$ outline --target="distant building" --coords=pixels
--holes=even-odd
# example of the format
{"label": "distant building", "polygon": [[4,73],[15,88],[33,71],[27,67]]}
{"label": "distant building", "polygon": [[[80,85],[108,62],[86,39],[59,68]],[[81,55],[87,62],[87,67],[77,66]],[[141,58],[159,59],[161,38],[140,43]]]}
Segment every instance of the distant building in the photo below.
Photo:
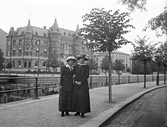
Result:
{"label": "distant building", "polygon": [[13,27],[12,26],[6,38],[7,39],[6,50],[6,64],[8,64],[11,60],[12,66],[12,71],[27,71],[28,69],[33,70],[46,70],[46,65],[48,60],[49,60],[52,53],[55,52],[59,55],[59,60],[65,62],[66,57],[72,55],[76,56],[82,54],[90,55],[90,53],[86,45],[84,45],[82,41],[83,40],[82,38],[78,36],[79,28],[78,24],[75,31],[64,29],[58,27],[57,20],[55,19],[53,26],[48,29],[44,26],[44,28],[34,27],[36,26],[31,26],[30,20],[28,21],[28,25],[25,27],[21,27],[16,29],[15,31]]}
{"label": "distant building", "polygon": [[4,54],[5,57],[6,51],[6,37],[7,33],[0,28],[0,48]]}
{"label": "distant building", "polygon": [[[129,68],[131,69],[132,67],[132,61],[130,59],[131,56],[129,54],[119,51],[113,51],[111,54],[111,59],[113,63],[114,63],[116,59],[120,60],[124,63],[125,67],[124,73],[125,71],[126,73],[126,69]],[[101,62],[106,55],[108,56],[108,53],[106,52],[95,52],[94,55],[95,62],[96,60],[98,64],[98,71],[101,72],[102,72],[101,67],[100,69],[101,63]]]}

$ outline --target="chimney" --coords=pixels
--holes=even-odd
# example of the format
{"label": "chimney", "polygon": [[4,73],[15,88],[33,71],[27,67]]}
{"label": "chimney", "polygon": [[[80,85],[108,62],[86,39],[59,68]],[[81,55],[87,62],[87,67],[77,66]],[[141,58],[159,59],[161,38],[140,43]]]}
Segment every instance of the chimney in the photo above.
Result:
{"label": "chimney", "polygon": [[45,29],[46,29],[46,26],[42,27]]}

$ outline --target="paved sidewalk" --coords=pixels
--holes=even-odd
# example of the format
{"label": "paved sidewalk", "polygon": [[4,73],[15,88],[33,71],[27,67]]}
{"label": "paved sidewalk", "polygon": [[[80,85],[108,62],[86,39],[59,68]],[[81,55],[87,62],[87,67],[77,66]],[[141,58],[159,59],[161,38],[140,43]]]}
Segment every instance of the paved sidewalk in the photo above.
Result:
{"label": "paved sidewalk", "polygon": [[[147,88],[143,88],[144,84],[142,83],[136,83],[128,84],[116,85],[112,86],[112,97],[113,103],[109,103],[108,100],[108,87],[105,87],[90,89],[91,112],[92,113],[85,114],[85,118],[81,118],[77,116],[72,116],[75,114],[70,112],[70,116],[60,117],[60,113],[58,110],[58,95],[47,96],[42,98],[38,100],[31,100],[31,99],[18,102],[14,102],[6,104],[1,104],[0,107],[0,126],[5,127],[76,127],[83,126],[88,127],[92,121],[92,119],[96,118],[104,120],[102,116],[109,110],[121,102],[125,100],[133,95],[142,91],[148,90],[151,88],[156,87],[156,83],[154,82],[147,82],[146,84]],[[160,82],[160,86],[163,85],[163,82]],[[100,123],[97,124],[100,125]]]}

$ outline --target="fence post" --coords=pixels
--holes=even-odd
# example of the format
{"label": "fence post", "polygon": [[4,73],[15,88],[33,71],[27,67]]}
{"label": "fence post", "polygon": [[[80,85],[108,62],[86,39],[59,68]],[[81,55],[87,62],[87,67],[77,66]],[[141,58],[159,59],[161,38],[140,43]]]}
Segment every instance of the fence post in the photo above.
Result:
{"label": "fence post", "polygon": [[39,99],[38,96],[38,78],[36,76],[35,81],[36,81],[35,84],[35,89],[34,92],[35,90],[35,95],[34,99]]}
{"label": "fence post", "polygon": [[128,83],[130,83],[130,74],[128,77]]}
{"label": "fence post", "polygon": [[138,75],[137,76],[137,84],[139,82]]}
{"label": "fence post", "polygon": [[92,76],[90,76],[90,88],[93,89],[92,82]]}
{"label": "fence post", "polygon": [[120,84],[120,75],[118,75],[118,84]]}

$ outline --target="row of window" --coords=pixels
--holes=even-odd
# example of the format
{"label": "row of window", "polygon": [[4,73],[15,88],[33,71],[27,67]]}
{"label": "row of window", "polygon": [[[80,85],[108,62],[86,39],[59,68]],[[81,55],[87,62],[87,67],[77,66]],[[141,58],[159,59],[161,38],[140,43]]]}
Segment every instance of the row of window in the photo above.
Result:
{"label": "row of window", "polygon": [[[11,52],[11,56],[22,56],[22,55],[25,56],[32,56],[32,51],[31,50],[27,50],[23,51],[19,49],[18,54],[16,54],[16,50],[14,50]],[[41,52],[40,55],[42,57],[47,57],[48,55],[47,51],[44,50],[42,54]],[[35,53],[35,57],[36,55],[38,58],[39,54],[39,49],[36,49]],[[10,56],[10,51],[7,51],[6,54],[7,58],[8,57]]]}
{"label": "row of window", "polygon": [[[24,69],[25,68],[31,68],[32,63],[29,61],[24,61],[22,64],[20,60],[17,62],[17,66],[16,63],[13,59],[12,63],[12,67],[17,67],[21,68],[23,64]],[[36,67],[40,66],[39,65],[39,61],[36,61],[34,65]],[[43,67],[46,67],[46,62],[45,60],[42,64]]]}
{"label": "row of window", "polygon": [[10,40],[7,41],[7,45],[18,45],[16,44],[23,45],[24,44],[29,45],[33,43],[36,45],[48,46],[49,42],[48,44],[48,41],[38,40],[32,40],[34,41],[30,40],[24,40],[20,39],[18,40],[14,40],[13,39],[12,44]]}

